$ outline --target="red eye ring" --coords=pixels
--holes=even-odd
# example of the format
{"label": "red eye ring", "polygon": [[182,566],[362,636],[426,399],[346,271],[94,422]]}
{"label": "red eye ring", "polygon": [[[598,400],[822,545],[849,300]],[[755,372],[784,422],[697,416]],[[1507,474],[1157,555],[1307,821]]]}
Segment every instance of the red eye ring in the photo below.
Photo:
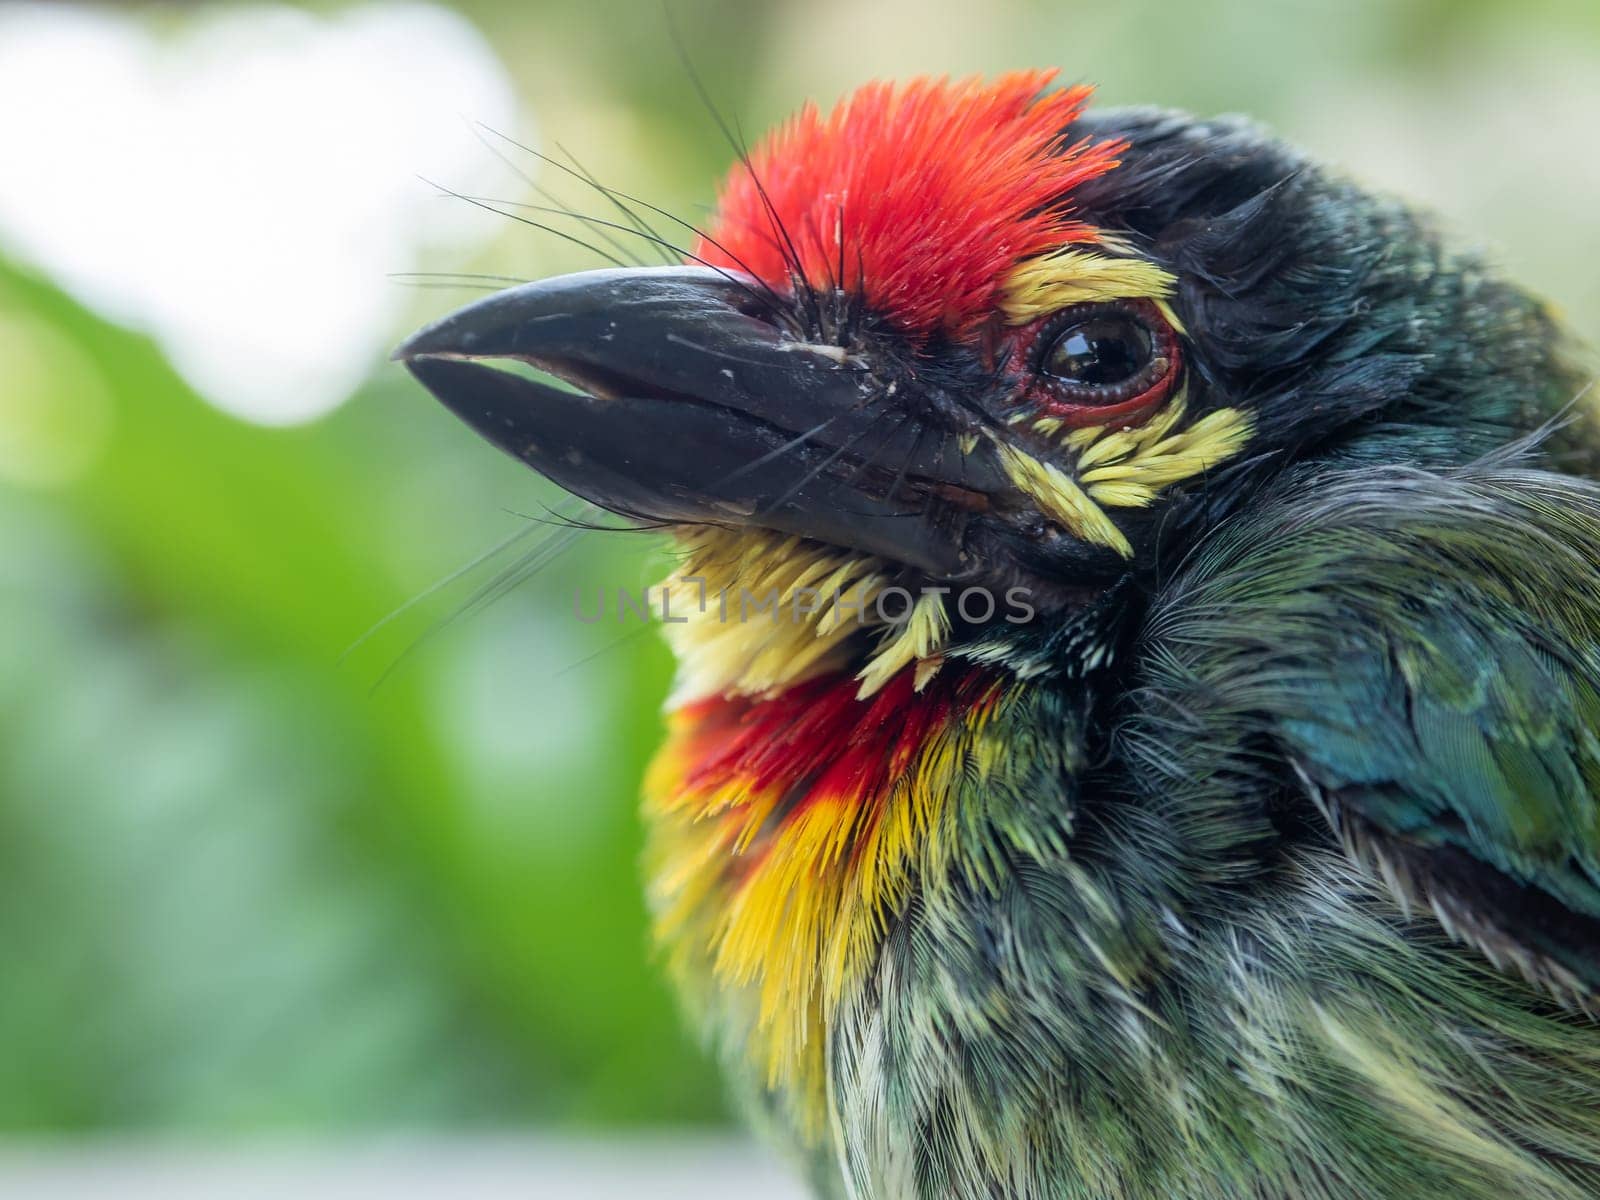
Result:
{"label": "red eye ring", "polygon": [[[1014,342],[1013,356],[1027,365],[1019,397],[1043,415],[1054,418],[1068,428],[1138,424],[1153,414],[1170,395],[1182,369],[1181,340],[1154,302],[1138,299],[1072,305],[1036,323]],[[1052,374],[1052,366],[1065,374]]]}

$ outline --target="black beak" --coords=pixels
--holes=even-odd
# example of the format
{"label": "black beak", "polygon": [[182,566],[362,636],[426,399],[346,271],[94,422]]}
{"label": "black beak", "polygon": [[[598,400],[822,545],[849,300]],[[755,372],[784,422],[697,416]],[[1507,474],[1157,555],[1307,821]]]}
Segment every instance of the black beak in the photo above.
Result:
{"label": "black beak", "polygon": [[[933,427],[902,388],[836,347],[811,345],[781,327],[755,281],[696,267],[585,272],[515,287],[470,305],[415,334],[394,353],[433,394],[482,436],[566,489],[615,512],[648,522],[707,522],[761,526],[879,554],[937,577],[958,578],[970,567],[966,529],[1008,483],[989,442]],[[477,362],[518,359],[575,387],[569,390]]]}

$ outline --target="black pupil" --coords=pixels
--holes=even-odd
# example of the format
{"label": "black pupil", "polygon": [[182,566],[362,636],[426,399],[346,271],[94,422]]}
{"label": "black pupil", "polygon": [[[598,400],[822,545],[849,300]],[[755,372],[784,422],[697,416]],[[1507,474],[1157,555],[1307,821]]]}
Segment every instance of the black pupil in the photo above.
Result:
{"label": "black pupil", "polygon": [[1106,386],[1120,384],[1138,374],[1151,360],[1153,349],[1151,333],[1141,323],[1123,315],[1109,314],[1089,318],[1071,325],[1058,334],[1042,364],[1045,371],[1061,379],[1086,386]]}

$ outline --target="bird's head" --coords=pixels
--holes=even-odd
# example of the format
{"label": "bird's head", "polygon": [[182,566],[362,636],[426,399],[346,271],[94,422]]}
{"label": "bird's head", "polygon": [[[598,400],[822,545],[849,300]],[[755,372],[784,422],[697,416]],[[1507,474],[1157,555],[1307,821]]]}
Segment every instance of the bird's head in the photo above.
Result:
{"label": "bird's head", "polygon": [[[850,624],[882,625],[852,648],[869,692],[902,666],[965,645],[1033,661],[1097,652],[1080,637],[1058,646],[1034,624],[1057,632],[1125,582],[1135,592],[1269,478],[1314,455],[1470,458],[1520,429],[1547,365],[1536,313],[1523,304],[1509,321],[1497,285],[1454,270],[1408,213],[1328,177],[1242,121],[1203,122],[1147,109],[1085,115],[1087,88],[1052,89],[1050,72],[1021,72],[997,80],[867,85],[827,114],[806,107],[734,168],[687,267],[593,271],[516,287],[464,308],[411,338],[399,353],[422,382],[484,437],[564,487],[618,514],[682,531],[691,547],[690,575],[758,596],[832,581],[867,599],[864,621],[817,604],[802,634],[713,632],[700,658],[702,690],[768,691],[837,659]],[[567,383],[565,388],[495,368],[495,360],[518,360]],[[904,586],[914,603],[897,595],[881,621],[872,596]]]}

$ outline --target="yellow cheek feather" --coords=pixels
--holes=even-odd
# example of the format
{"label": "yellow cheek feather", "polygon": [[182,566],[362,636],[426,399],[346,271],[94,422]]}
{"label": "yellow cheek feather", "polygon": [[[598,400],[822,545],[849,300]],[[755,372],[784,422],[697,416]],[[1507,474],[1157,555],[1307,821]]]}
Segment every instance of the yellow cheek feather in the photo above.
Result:
{"label": "yellow cheek feather", "polygon": [[713,695],[769,696],[797,683],[837,670],[858,653],[862,637],[874,643],[865,665],[857,673],[859,699],[873,695],[898,671],[913,664],[936,663],[950,627],[943,597],[936,593],[884,595],[894,582],[889,568],[881,560],[793,536],[755,529],[687,527],[677,535],[685,554],[683,564],[662,586],[673,620],[661,627],[681,664],[672,705]]}
{"label": "yellow cheek feather", "polygon": [[1163,488],[1199,475],[1235,457],[1248,441],[1254,424],[1248,413],[1232,408],[1216,409],[1184,428],[1179,428],[1187,402],[1182,392],[1163,413],[1142,428],[1079,430],[1084,436],[1077,461],[1078,475],[1089,495],[1102,504],[1114,507],[1142,507],[1150,505]]}
{"label": "yellow cheek feather", "polygon": [[1131,557],[1132,547],[1105,509],[1147,507],[1168,486],[1199,476],[1236,456],[1248,442],[1254,424],[1249,414],[1234,408],[1217,409],[1181,429],[1187,399],[1181,391],[1163,411],[1141,426],[1117,427],[1101,426],[1063,430],[1059,421],[1046,416],[1027,423],[1033,430],[1076,452],[1075,478],[1011,444],[995,442],[1012,484],[1032,498],[1043,514],[1075,537]]}
{"label": "yellow cheek feather", "polygon": [[1015,486],[1035,502],[1043,515],[1080,540],[1107,547],[1126,557],[1132,556],[1132,549],[1125,536],[1100,506],[1080,486],[1057,467],[1033,457],[1010,443],[996,440],[995,447],[1008,477]]}

